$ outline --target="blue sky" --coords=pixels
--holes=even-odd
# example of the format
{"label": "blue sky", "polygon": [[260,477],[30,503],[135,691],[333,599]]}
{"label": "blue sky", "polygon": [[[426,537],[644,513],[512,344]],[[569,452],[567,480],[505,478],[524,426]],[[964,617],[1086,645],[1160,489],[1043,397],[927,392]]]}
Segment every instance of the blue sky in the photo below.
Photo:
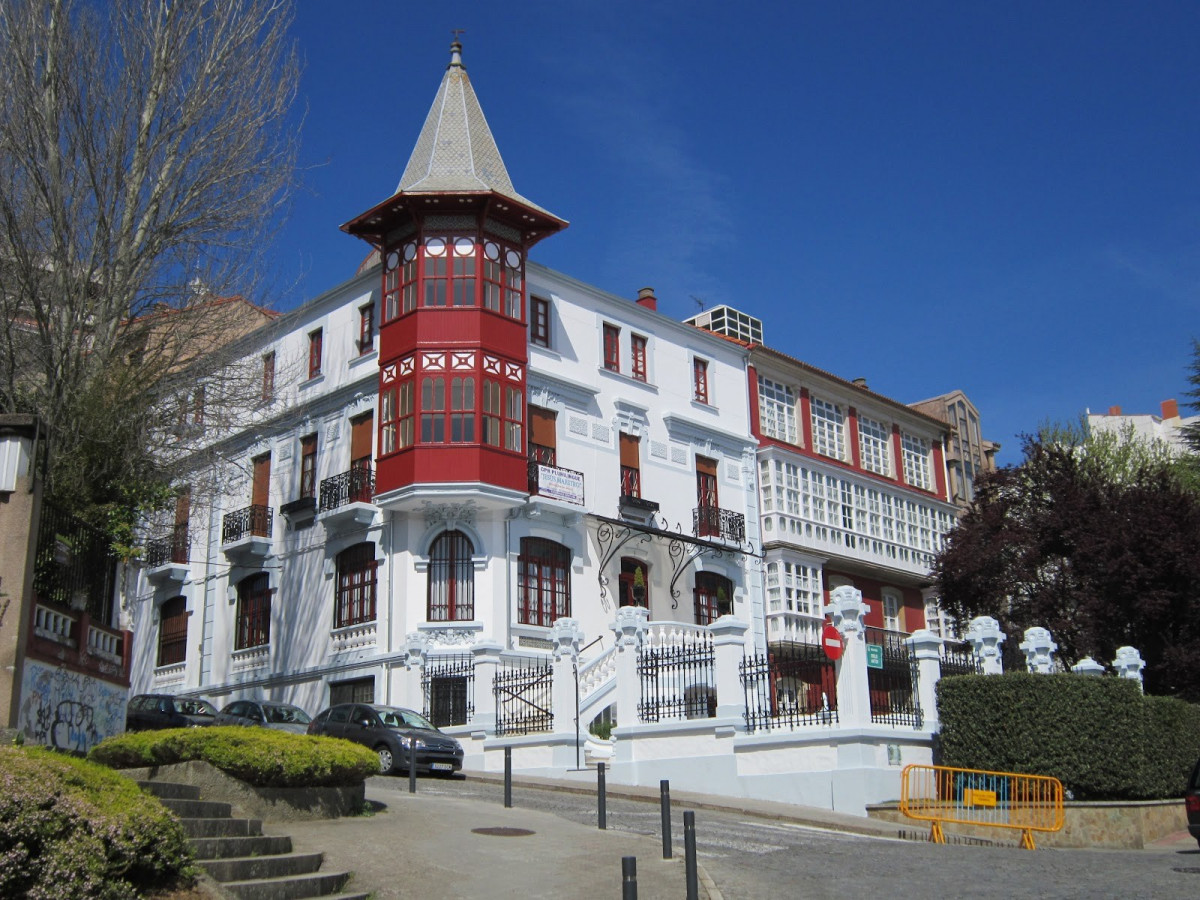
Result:
{"label": "blue sky", "polygon": [[1002,443],[1001,462],[1019,461],[1019,434],[1119,403],[1128,412],[1158,412],[1160,400],[1182,396],[1193,338],[1200,332],[1200,2],[929,2],[765,3],[541,0],[423,5],[379,0],[302,1],[294,31],[307,65],[301,85],[303,185],[272,254],[280,281],[294,284],[273,304],[287,309],[350,276],[367,249],[337,226],[393,193],[448,61],[450,28],[463,28],[464,61],[517,190],[572,224],[534,249],[533,259],[622,296],[654,286],[661,311],[681,320],[704,306],[728,304],[763,319],[767,344],[907,403],[961,387],[980,408],[986,435]]}

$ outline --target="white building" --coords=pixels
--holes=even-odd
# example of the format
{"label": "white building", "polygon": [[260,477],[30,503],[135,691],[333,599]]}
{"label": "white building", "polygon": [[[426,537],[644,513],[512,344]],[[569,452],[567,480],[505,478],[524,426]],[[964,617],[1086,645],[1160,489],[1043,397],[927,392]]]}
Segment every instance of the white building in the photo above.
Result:
{"label": "white building", "polygon": [[1200,416],[1181,417],[1177,401],[1172,399],[1161,402],[1160,415],[1147,413],[1137,414],[1125,414],[1120,406],[1113,406],[1105,413],[1092,413],[1088,411],[1086,416],[1088,431],[1095,432],[1129,433],[1143,440],[1159,441],[1171,448],[1173,452],[1181,454],[1189,450],[1184,435],[1185,429],[1200,422]]}

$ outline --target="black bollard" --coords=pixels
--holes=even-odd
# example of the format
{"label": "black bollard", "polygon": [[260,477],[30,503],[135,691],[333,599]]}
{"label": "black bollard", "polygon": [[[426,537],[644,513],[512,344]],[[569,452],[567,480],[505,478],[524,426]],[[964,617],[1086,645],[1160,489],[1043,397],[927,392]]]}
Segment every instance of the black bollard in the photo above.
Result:
{"label": "black bollard", "polygon": [[695,815],[693,811],[685,811],[683,815],[684,825],[686,885],[686,900],[698,900],[698,880],[695,829]]}
{"label": "black bollard", "polygon": [[598,807],[598,827],[602,830],[606,830],[606,786],[605,763],[599,761],[598,766],[597,797]]}
{"label": "black bollard", "polygon": [[662,832],[663,859],[668,859],[672,857],[671,821],[669,786],[669,780],[660,780],[660,797]]}
{"label": "black bollard", "polygon": [[504,808],[512,808],[512,749],[509,745],[504,748]]}
{"label": "black bollard", "polygon": [[409,793],[416,793],[416,741],[415,737],[410,737],[409,746],[409,764],[408,768],[409,784]]}
{"label": "black bollard", "polygon": [[626,856],[622,858],[622,900],[637,900],[636,856]]}

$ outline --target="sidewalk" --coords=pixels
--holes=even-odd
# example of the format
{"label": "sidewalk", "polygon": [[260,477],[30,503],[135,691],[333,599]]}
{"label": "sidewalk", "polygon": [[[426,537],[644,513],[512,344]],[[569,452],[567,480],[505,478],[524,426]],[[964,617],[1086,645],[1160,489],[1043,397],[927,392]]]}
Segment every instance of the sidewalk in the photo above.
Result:
{"label": "sidewalk", "polygon": [[[444,898],[504,898],[580,900],[622,896],[622,856],[636,856],[638,892],[641,898],[684,897],[687,888],[683,855],[664,861],[661,843],[655,839],[577,824],[550,814],[479,801],[401,792],[398,779],[394,788],[383,793],[368,780],[366,799],[388,804],[373,815],[323,821],[268,823],[266,832],[291,834],[296,852],[324,851],[326,869],[354,871],[355,875],[347,890],[371,892],[376,900],[425,896]],[[518,829],[532,833],[518,837],[481,833],[478,829]],[[699,896],[717,900],[719,893],[707,891],[702,874]]]}

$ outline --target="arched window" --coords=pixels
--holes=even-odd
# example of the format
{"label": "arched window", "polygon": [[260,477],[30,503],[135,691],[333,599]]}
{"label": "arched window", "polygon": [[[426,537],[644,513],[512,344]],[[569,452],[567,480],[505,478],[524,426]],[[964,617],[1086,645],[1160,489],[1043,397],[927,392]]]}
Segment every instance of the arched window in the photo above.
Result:
{"label": "arched window", "polygon": [[164,666],[182,663],[186,660],[188,613],[186,609],[186,600],[182,595],[167,600],[160,606],[160,628],[157,666]]}
{"label": "arched window", "polygon": [[235,640],[234,650],[239,650],[266,645],[270,643],[271,591],[268,573],[258,573],[246,577],[239,582],[237,590],[238,595]]}
{"label": "arched window", "polygon": [[518,622],[549,627],[555,619],[570,616],[570,577],[571,555],[569,548],[551,541],[539,538],[522,538],[518,565]]}
{"label": "arched window", "polygon": [[455,530],[442,533],[433,543],[430,550],[427,609],[427,621],[471,621],[474,617],[474,572],[472,560],[474,549],[470,540],[463,532]]}
{"label": "arched window", "polygon": [[[638,606],[649,608],[649,575],[648,568],[645,562],[634,558],[622,558],[619,588],[619,606]],[[641,576],[641,584],[637,583],[639,571]]]}
{"label": "arched window", "polygon": [[732,582],[724,576],[713,572],[702,571],[696,574],[694,591],[696,624],[707,625],[717,618],[732,611],[733,591]]}
{"label": "arched window", "polygon": [[377,567],[374,542],[362,542],[346,549],[337,555],[337,589],[334,628],[340,628],[376,620],[376,601]]}

